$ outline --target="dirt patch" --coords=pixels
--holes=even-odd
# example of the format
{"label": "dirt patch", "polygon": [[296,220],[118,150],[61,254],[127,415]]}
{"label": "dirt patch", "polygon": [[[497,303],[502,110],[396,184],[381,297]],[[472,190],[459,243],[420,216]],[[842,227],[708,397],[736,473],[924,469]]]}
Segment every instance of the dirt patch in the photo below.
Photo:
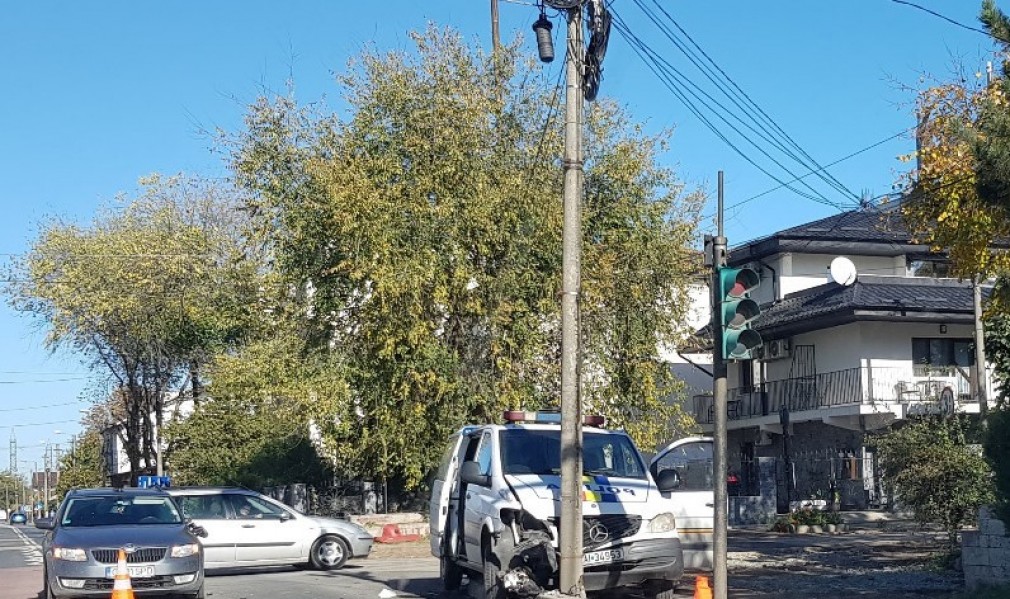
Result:
{"label": "dirt patch", "polygon": [[374,543],[369,559],[393,559],[416,558],[427,558],[432,557],[428,538],[421,538],[420,540],[408,542],[390,544]]}

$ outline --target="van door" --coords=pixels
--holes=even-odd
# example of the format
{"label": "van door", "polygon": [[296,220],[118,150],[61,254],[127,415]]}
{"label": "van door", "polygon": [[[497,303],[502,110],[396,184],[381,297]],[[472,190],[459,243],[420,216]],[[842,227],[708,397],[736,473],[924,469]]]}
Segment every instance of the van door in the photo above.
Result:
{"label": "van door", "polygon": [[432,555],[441,558],[445,544],[446,535],[449,531],[448,520],[450,516],[450,501],[456,482],[459,465],[459,445],[463,436],[458,433],[451,436],[432,484],[432,491],[429,506],[430,547]]}
{"label": "van door", "polygon": [[713,566],[714,546],[714,490],[713,457],[714,444],[712,438],[694,437],[675,441],[658,453],[652,461],[650,469],[654,478],[664,470],[676,470],[680,479],[680,486],[670,494],[676,504],[674,513],[683,548],[685,569],[711,570]]}
{"label": "van door", "polygon": [[[488,514],[489,507],[492,501],[490,488],[474,484],[467,484],[464,489],[464,518],[463,537],[466,554],[468,561],[480,563],[481,551],[481,534],[485,518]],[[476,454],[473,458],[480,466],[480,474],[485,475],[491,474],[493,440],[491,431],[483,431]]]}

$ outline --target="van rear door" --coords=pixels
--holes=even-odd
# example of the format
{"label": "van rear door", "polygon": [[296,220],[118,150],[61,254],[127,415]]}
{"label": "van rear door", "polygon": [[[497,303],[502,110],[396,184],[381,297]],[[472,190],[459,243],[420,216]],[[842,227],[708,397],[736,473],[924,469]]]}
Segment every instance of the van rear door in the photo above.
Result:
{"label": "van rear door", "polygon": [[651,462],[650,469],[654,477],[664,470],[674,470],[679,474],[680,486],[670,494],[676,505],[674,513],[683,548],[685,568],[693,570],[711,570],[713,566],[714,485],[713,468],[713,439],[705,437],[692,437],[675,441],[659,452]]}

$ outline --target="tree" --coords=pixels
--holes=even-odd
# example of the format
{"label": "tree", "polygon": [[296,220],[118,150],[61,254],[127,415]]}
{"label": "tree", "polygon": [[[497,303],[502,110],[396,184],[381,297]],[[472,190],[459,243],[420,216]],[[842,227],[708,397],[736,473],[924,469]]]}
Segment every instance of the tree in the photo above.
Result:
{"label": "tree", "polygon": [[59,469],[60,474],[58,480],[56,492],[60,498],[69,490],[75,488],[101,487],[105,482],[105,477],[102,452],[102,441],[100,433],[96,430],[87,430],[78,436],[72,450],[61,457]]}
{"label": "tree", "polygon": [[[354,406],[353,428],[341,413],[326,420],[341,426],[322,429],[326,445],[340,455],[355,455],[361,471],[384,477],[402,476],[412,486],[436,463],[445,437],[464,423],[496,421],[504,408],[557,406],[559,388],[561,227],[561,144],[556,92],[514,42],[491,57],[468,47],[457,33],[433,28],[413,36],[417,53],[365,53],[341,80],[350,109],[346,118],[297,104],[292,97],[259,100],[248,112],[245,132],[231,139],[236,180],[253,199],[249,202],[257,238],[270,248],[282,278],[303,294],[308,347],[338,351],[345,359],[344,379]],[[653,446],[685,419],[663,400],[678,390],[658,356],[658,346],[676,339],[675,324],[685,309],[699,197],[683,194],[671,171],[657,165],[665,135],[648,136],[616,105],[602,101],[588,113],[583,317],[586,402],[630,429],[640,444]]]}
{"label": "tree", "polygon": [[250,310],[256,306],[258,264],[246,259],[235,224],[237,203],[220,187],[194,180],[153,176],[143,181],[139,198],[121,198],[121,205],[97,216],[88,228],[57,221],[47,222],[28,253],[16,261],[7,289],[12,307],[37,318],[48,330],[47,343],[52,350],[66,348],[85,356],[108,385],[107,392],[122,408],[123,437],[133,473],[154,469],[154,431],[161,427],[166,397],[189,390],[200,399],[200,368],[214,352],[235,345],[252,321]]}
{"label": "tree", "polygon": [[913,510],[916,520],[923,523],[937,523],[946,531],[952,547],[956,545],[958,532],[961,528],[974,522],[979,507],[988,504],[993,498],[990,470],[979,446],[971,442],[968,420],[962,416],[950,419],[922,420],[908,423],[874,439],[885,479],[893,485],[898,500]]}
{"label": "tree", "polygon": [[0,504],[0,508],[9,511],[17,506],[21,505],[23,500],[30,496],[25,485],[23,480],[15,476],[9,471],[0,472]]}

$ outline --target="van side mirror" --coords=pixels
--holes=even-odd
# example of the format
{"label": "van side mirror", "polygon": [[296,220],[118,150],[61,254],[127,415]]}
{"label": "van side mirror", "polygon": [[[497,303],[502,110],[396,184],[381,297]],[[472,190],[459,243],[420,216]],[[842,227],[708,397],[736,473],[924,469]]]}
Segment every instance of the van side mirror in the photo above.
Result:
{"label": "van side mirror", "polygon": [[661,471],[656,478],[657,486],[660,492],[668,492],[676,490],[680,485],[681,483],[679,475],[675,469],[666,469]]}
{"label": "van side mirror", "polygon": [[461,467],[460,477],[463,482],[485,486],[490,486],[490,476],[481,473],[480,465],[475,461],[464,461]]}

